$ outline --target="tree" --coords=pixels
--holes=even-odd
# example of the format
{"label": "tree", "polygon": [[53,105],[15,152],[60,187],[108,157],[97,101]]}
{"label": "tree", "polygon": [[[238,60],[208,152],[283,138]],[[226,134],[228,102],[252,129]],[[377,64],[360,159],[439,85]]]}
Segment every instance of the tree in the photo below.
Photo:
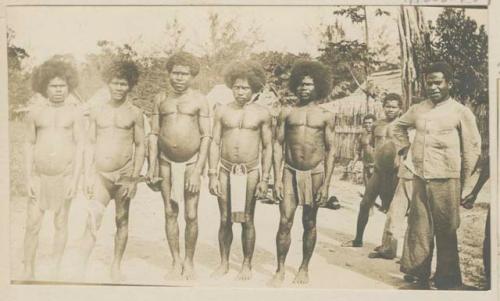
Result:
{"label": "tree", "polygon": [[454,71],[455,86],[453,90],[454,96],[461,101],[467,103],[483,102],[488,103],[488,36],[484,25],[478,26],[476,21],[465,15],[465,9],[460,9],[446,8],[439,16],[433,29],[435,34],[435,40],[432,42],[435,49],[435,56],[434,60],[443,60],[448,62],[452,67]]}
{"label": "tree", "polygon": [[12,29],[8,28],[7,33],[8,66],[8,88],[9,110],[9,118],[13,117],[14,110],[18,109],[24,105],[29,99],[32,94],[30,86],[30,73],[24,70],[22,64],[25,59],[30,56],[24,48],[16,46],[14,42],[15,33]]}

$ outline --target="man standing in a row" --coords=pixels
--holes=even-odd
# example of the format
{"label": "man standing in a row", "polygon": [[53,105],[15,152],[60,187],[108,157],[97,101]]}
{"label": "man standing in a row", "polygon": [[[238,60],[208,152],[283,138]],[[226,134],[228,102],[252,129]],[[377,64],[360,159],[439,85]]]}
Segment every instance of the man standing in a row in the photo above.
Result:
{"label": "man standing in a row", "polygon": [[221,264],[213,274],[214,277],[219,277],[229,272],[229,258],[231,243],[233,238],[232,225],[235,221],[242,224],[242,237],[243,261],[238,280],[247,280],[251,278],[252,260],[256,237],[254,223],[254,218],[256,199],[266,196],[272,159],[272,141],[271,116],[268,109],[251,101],[263,87],[265,83],[265,73],[261,66],[252,62],[234,63],[229,69],[225,77],[226,85],[231,88],[234,96],[234,101],[217,107],[214,120],[213,139],[211,144],[209,162],[210,192],[218,197],[220,213],[219,241]]}
{"label": "man standing in a row", "polygon": [[272,285],[280,285],[285,279],[285,261],[291,242],[291,230],[297,205],[303,206],[302,221],[304,229],[303,238],[303,259],[293,283],[304,284],[309,283],[308,266],[314,250],[316,239],[316,220],[318,208],[327,201],[329,185],[332,176],[334,165],[334,115],[318,105],[330,93],[330,77],[327,68],[319,62],[305,61],[299,61],[294,66],[291,73],[289,84],[290,89],[299,99],[297,106],[283,109],[278,119],[277,138],[274,145],[274,169],[276,182],[275,187],[277,196],[280,201],[280,221],[276,240],[278,265],[276,273],[272,280]]}
{"label": "man standing in a row", "polygon": [[457,238],[457,230],[460,221],[459,210],[461,195],[468,195],[463,187],[470,187],[471,173],[480,155],[481,138],[472,112],[449,95],[452,87],[452,69],[447,63],[439,62],[430,65],[426,73],[426,87],[428,99],[412,107],[394,123],[393,134],[398,144],[399,153],[404,155],[409,149],[408,129],[415,128],[416,132],[411,148],[415,176],[405,244],[401,261],[401,271],[418,278],[420,288],[430,288],[429,282],[435,237],[437,251],[437,267],[433,278],[435,286],[439,289],[458,289],[462,287]]}
{"label": "man standing in a row", "polygon": [[[172,89],[170,93],[162,92],[155,99],[151,124],[151,129],[149,155],[150,163],[148,173],[148,180],[153,179],[156,165],[159,160],[159,174],[162,179],[161,186],[161,192],[164,204],[165,216],[165,231],[173,260],[172,264],[175,274],[189,280],[195,278],[193,261],[198,233],[198,205],[202,171],[205,165],[211,136],[210,131],[209,106],[204,96],[198,91],[192,90],[191,85],[194,78],[199,72],[200,66],[196,58],[192,54],[181,52],[169,57],[166,67],[169,73],[169,81]],[[179,203],[184,203],[184,217],[186,222],[185,235],[185,256],[183,262],[180,257],[178,216],[179,212]]]}
{"label": "man standing in a row", "polygon": [[24,279],[30,280],[35,278],[35,260],[38,242],[38,236],[45,212],[49,210],[54,212],[54,218],[55,234],[53,248],[53,273],[57,274],[67,241],[67,233],[68,215],[71,203],[76,194],[83,160],[84,132],[82,115],[76,106],[67,102],[68,95],[76,88],[78,81],[76,70],[69,64],[52,58],[35,70],[33,78],[33,89],[45,97],[46,101],[41,102],[31,107],[27,117],[25,140],[25,156],[28,192],[29,197],[27,208],[26,230],[24,244]]}

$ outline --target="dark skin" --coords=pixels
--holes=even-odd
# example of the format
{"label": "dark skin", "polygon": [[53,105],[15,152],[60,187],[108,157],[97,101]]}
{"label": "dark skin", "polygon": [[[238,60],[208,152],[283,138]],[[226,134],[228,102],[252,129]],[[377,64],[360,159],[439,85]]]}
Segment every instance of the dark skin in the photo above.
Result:
{"label": "dark skin", "polygon": [[230,192],[228,189],[229,173],[221,168],[217,176],[216,172],[220,157],[234,163],[247,163],[255,161],[261,156],[262,160],[262,179],[259,179],[259,169],[249,171],[247,175],[247,190],[245,210],[249,218],[242,226],[242,246],[244,258],[241,269],[238,275],[238,280],[249,280],[252,276],[252,261],[255,244],[255,238],[254,215],[256,199],[264,197],[267,191],[269,174],[272,161],[272,141],[271,116],[266,108],[254,103],[248,104],[254,95],[249,84],[246,79],[236,79],[232,87],[235,102],[218,107],[214,118],[213,141],[210,147],[209,159],[210,173],[210,193],[218,197],[218,201],[220,212],[219,242],[221,263],[211,276],[215,278],[225,275],[229,270],[229,256],[233,235],[232,230]]}
{"label": "dark skin", "polygon": [[300,284],[305,284],[309,282],[308,267],[314,250],[316,239],[316,219],[318,208],[327,201],[328,190],[334,166],[333,136],[334,132],[334,115],[318,106],[313,79],[306,75],[298,87],[296,93],[299,100],[298,106],[294,108],[284,108],[279,117],[277,128],[277,138],[275,142],[273,151],[275,179],[280,179],[275,182],[275,192],[280,204],[280,222],[276,240],[278,260],[278,265],[276,273],[271,281],[271,285],[278,286],[283,282],[285,275],[285,261],[291,242],[290,232],[298,202],[294,194],[284,193],[284,182],[291,183],[293,175],[289,170],[285,168],[282,177],[280,173],[284,159],[292,167],[301,170],[310,170],[323,161],[325,165],[325,174],[312,174],[313,194],[315,198],[312,206],[304,206],[302,220],[304,229],[303,240],[303,259],[293,283]]}

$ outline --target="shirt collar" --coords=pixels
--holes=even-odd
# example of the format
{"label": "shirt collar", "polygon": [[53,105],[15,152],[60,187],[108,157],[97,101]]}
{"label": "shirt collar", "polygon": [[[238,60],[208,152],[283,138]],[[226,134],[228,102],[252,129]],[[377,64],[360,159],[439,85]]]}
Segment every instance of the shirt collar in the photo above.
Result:
{"label": "shirt collar", "polygon": [[431,101],[433,100],[428,100],[432,107],[436,107],[443,106],[450,103],[456,101],[450,96],[448,99],[437,104],[433,104],[435,103]]}

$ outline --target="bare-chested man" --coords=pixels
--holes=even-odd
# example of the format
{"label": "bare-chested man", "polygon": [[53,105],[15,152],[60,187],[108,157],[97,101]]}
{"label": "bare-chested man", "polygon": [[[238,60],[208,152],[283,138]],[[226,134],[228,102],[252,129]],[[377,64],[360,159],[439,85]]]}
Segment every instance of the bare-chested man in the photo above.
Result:
{"label": "bare-chested man", "polygon": [[55,234],[53,248],[54,274],[58,271],[67,241],[67,228],[68,214],[71,202],[77,191],[79,176],[82,166],[84,137],[82,116],[76,106],[66,102],[69,92],[76,88],[78,81],[75,69],[70,65],[61,61],[51,59],[40,66],[33,75],[33,90],[48,98],[43,102],[31,107],[27,117],[26,137],[25,148],[27,179],[29,197],[27,209],[26,229],[24,247],[24,278],[29,280],[35,278],[35,259],[38,242],[38,236],[45,211],[50,210],[55,212],[54,218]]}
{"label": "bare-chested man", "polygon": [[[166,222],[165,229],[168,242],[173,261],[174,277],[182,277],[187,280],[195,278],[193,261],[198,233],[198,217],[197,213],[200,188],[201,176],[206,160],[211,137],[210,132],[209,106],[204,96],[190,87],[192,81],[199,71],[200,66],[196,58],[192,54],[181,52],[170,57],[167,63],[170,85],[172,89],[169,94],[161,93],[156,97],[151,121],[150,150],[149,154],[151,163],[148,173],[149,180],[154,179],[154,168],[159,160],[161,183],[161,193],[163,198]],[[179,228],[177,219],[179,211],[179,203],[184,203],[184,218],[186,222],[185,235],[185,259],[181,262],[179,243]]]}
{"label": "bare-chested man", "polygon": [[354,165],[357,161],[361,160],[363,164],[363,184],[366,186],[370,177],[373,173],[374,166],[374,162],[373,131],[374,123],[376,119],[375,115],[371,114],[367,114],[363,119],[363,125],[364,131],[359,138],[358,143],[358,148],[353,161]]}
{"label": "bare-chested man", "polygon": [[343,243],[342,246],[347,247],[362,247],[364,232],[369,219],[369,214],[370,210],[374,205],[378,196],[382,202],[381,211],[387,211],[394,196],[398,182],[398,170],[394,163],[396,156],[396,150],[394,142],[391,139],[390,123],[394,121],[401,113],[402,101],[401,96],[392,92],[384,97],[383,104],[385,118],[377,121],[374,128],[373,133],[375,152],[375,164],[374,173],[367,183],[363,197],[360,203],[356,227],[356,235],[354,239]]}
{"label": "bare-chested man", "polygon": [[[330,86],[330,79],[328,71],[324,65],[318,62],[306,61],[300,61],[293,67],[289,82],[290,89],[300,99],[296,107],[284,109],[279,116],[277,138],[274,145],[274,169],[276,181],[275,187],[277,196],[280,201],[280,217],[279,229],[276,237],[278,264],[276,273],[272,281],[272,285],[278,285],[282,283],[285,277],[285,261],[291,242],[290,232],[293,224],[294,215],[298,205],[303,205],[302,220],[304,229],[303,240],[303,259],[293,283],[304,284],[309,282],[308,267],[314,250],[316,239],[316,219],[318,208],[327,200],[329,185],[332,176],[334,164],[334,118],[333,114],[319,106],[319,102],[328,95]],[[279,173],[283,169],[283,176]],[[283,155],[285,165],[283,166]]]}
{"label": "bare-chested man", "polygon": [[124,180],[138,177],[144,162],[144,123],[142,111],[131,103],[127,96],[131,89],[137,84],[139,75],[137,66],[133,62],[115,61],[103,72],[103,77],[106,82],[110,92],[110,99],[106,103],[92,108],[90,114],[89,139],[85,157],[86,169],[86,178],[85,193],[89,201],[87,226],[82,241],[82,249],[84,255],[85,264],[95,244],[96,233],[100,226],[105,208],[109,203],[111,199],[115,199],[115,214],[116,229],[114,257],[111,267],[111,277],[113,281],[121,281],[121,263],[128,239],[128,224],[130,200],[136,195],[137,182]]}
{"label": "bare-chested man", "polygon": [[256,200],[266,195],[272,159],[272,145],[271,116],[267,108],[251,102],[256,93],[260,91],[265,83],[265,74],[261,66],[253,62],[233,63],[225,77],[226,85],[232,89],[235,101],[225,105],[219,106],[216,110],[213,129],[214,139],[211,145],[209,162],[210,192],[218,197],[220,213],[219,243],[221,263],[212,276],[216,278],[225,275],[229,270],[229,259],[230,249],[233,237],[232,228],[233,222],[242,223],[242,235],[243,261],[238,280],[247,280],[251,278],[252,260],[255,244],[255,237],[254,216]]}

